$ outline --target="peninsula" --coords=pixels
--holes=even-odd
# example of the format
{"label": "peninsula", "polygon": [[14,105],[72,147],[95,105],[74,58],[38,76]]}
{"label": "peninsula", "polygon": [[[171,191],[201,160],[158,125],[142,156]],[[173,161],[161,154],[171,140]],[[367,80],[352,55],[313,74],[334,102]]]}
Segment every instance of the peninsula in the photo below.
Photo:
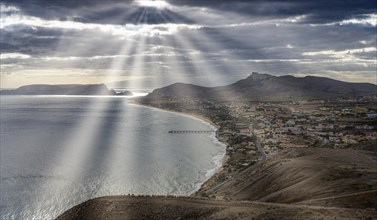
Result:
{"label": "peninsula", "polygon": [[39,84],[35,85],[30,85],[22,86],[16,89],[6,90],[1,90],[0,95],[86,95],[109,96],[114,95],[133,96],[132,92],[128,91],[118,93],[111,89],[108,89],[105,84],[101,84],[83,85],[77,84],[55,85],[50,85]]}

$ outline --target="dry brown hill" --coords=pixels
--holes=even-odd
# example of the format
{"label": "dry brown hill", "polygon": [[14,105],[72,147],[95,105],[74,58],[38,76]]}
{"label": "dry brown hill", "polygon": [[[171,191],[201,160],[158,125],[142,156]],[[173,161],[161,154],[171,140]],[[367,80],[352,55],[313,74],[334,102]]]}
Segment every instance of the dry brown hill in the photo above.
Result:
{"label": "dry brown hill", "polygon": [[297,149],[288,149],[268,158],[265,162],[245,170],[232,179],[217,187],[206,191],[209,196],[224,197],[225,201],[185,197],[176,198],[172,197],[130,197],[124,196],[104,197],[91,200],[74,207],[63,214],[57,220],[94,219],[213,219],[363,219],[377,219],[377,155],[374,141],[365,146],[360,146],[355,149],[329,149],[325,148]]}
{"label": "dry brown hill", "polygon": [[377,210],[348,209],[301,206],[303,205],[290,205],[253,202],[232,202],[209,200],[202,200],[190,198],[143,197],[135,197],[120,196],[116,197],[104,197],[90,200],[71,209],[56,219],[59,220],[113,220],[142,219],[163,219],[165,220],[174,219],[257,219],[282,220],[287,219],[291,220],[312,219],[340,219],[344,220],[353,219],[373,219],[373,216],[377,216]]}
{"label": "dry brown hill", "polygon": [[279,203],[295,204],[295,203],[342,207],[365,208],[372,207],[377,209],[377,156],[375,152],[363,150],[349,149],[339,149],[313,148],[311,149],[288,149],[268,158],[267,161],[255,167],[250,168],[227,182],[212,190],[208,190],[206,194],[219,196],[233,200],[246,200]]}

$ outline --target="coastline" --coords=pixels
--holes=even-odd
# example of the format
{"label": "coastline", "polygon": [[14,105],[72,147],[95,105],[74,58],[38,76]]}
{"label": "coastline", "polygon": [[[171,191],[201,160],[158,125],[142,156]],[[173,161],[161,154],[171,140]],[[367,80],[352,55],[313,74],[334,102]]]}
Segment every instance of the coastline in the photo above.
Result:
{"label": "coastline", "polygon": [[[249,218],[288,219],[302,219],[306,218],[313,219],[321,218],[326,219],[373,219],[376,214],[376,203],[374,199],[376,195],[376,190],[361,191],[359,190],[374,189],[372,183],[375,173],[362,169],[365,166],[369,167],[376,153],[370,149],[376,144],[370,143],[369,147],[355,145],[355,149],[303,148],[295,148],[285,149],[271,156],[269,160],[262,160],[263,156],[261,152],[258,137],[251,139],[245,139],[238,142],[226,138],[228,125],[220,123],[216,137],[212,132],[210,137],[215,136],[218,141],[222,140],[227,143],[227,149],[225,155],[222,159],[223,164],[212,173],[210,169],[205,175],[211,174],[206,181],[196,181],[191,194],[176,197],[171,195],[163,196],[116,196],[95,198],[72,208],[61,215],[63,220],[77,219],[77,213],[82,213],[82,216],[97,216],[101,214],[108,217],[100,219],[115,219],[108,216],[121,216],[124,212],[128,217],[133,207],[137,207],[137,211],[142,214],[140,218],[145,218],[146,214],[150,214],[151,218],[157,219],[156,214],[166,213],[161,219],[175,219],[185,216],[194,216],[198,219],[207,219],[211,217],[215,219],[245,219]],[[214,125],[209,119],[200,114],[206,115],[207,111],[198,111],[198,114],[176,111],[169,109],[178,106],[157,103],[153,105],[135,102],[131,99],[128,104],[184,115]],[[210,204],[210,210],[216,210],[212,203],[221,204],[220,212],[210,216],[207,211],[203,214],[184,214],[197,209],[203,212],[203,206]],[[232,205],[239,202],[250,214]],[[244,166],[244,160],[240,155],[246,155],[251,162]],[[157,205],[156,212],[151,213],[151,204]],[[253,144],[245,145],[239,144],[243,140]],[[239,137],[237,131],[230,134],[234,137]],[[330,184],[337,187],[331,188],[324,188]],[[349,161],[353,161],[361,165],[350,164]],[[142,199],[144,203],[134,204]],[[261,205],[265,205],[266,209],[261,210]],[[118,209],[109,209],[109,207],[118,207]],[[263,215],[255,214],[263,211]],[[314,214],[313,209],[319,212]],[[357,211],[363,214],[356,215]],[[247,149],[247,153],[241,152]],[[181,108],[187,110],[192,108]],[[251,203],[250,207],[245,205]],[[224,210],[230,208],[229,212]],[[210,118],[213,114],[208,114]],[[216,116],[213,121],[217,121]],[[327,172],[322,172],[325,168]],[[188,201],[193,201],[189,205]]]}
{"label": "coastline", "polygon": [[195,118],[195,119],[203,121],[209,124],[217,129],[218,129],[221,127],[210,120],[210,119],[201,115],[193,113],[181,112],[168,109],[164,109],[149,105],[142,104],[128,100],[129,101],[128,104],[138,105],[140,106],[152,108],[157,109],[161,111],[163,111],[180,114],[191,117]]}
{"label": "coastline", "polygon": [[226,153],[227,147],[228,149],[228,144],[221,141],[219,137],[217,132],[220,127],[220,126],[216,124],[208,118],[198,114],[193,113],[181,112],[168,109],[164,109],[149,105],[141,104],[134,101],[130,99],[129,101],[128,99],[128,104],[137,105],[145,107],[153,108],[162,111],[164,111],[172,113],[181,114],[203,122],[208,124],[216,129],[216,133],[213,137],[215,138],[218,143],[222,144],[225,148],[224,154],[222,154],[220,162],[217,165],[215,161],[216,167],[207,171],[209,173],[210,173],[200,185],[190,192],[188,196],[193,197],[203,190],[207,187],[206,184],[211,181],[211,179],[217,177],[215,176],[221,172],[222,172],[224,165],[228,162],[229,158]]}

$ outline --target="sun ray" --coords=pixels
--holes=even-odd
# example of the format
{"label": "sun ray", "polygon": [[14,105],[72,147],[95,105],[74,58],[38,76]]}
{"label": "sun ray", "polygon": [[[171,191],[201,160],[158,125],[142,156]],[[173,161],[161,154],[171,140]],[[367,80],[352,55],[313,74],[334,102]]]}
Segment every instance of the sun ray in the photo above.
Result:
{"label": "sun ray", "polygon": [[169,6],[169,5],[166,1],[160,0],[136,0],[136,3],[141,6],[145,7],[149,7],[154,8],[163,9]]}
{"label": "sun ray", "polygon": [[[67,179],[69,176],[69,181],[61,183],[61,189],[71,188],[70,192],[80,194],[79,190],[88,190],[86,189],[71,185],[71,183],[75,183],[84,182],[83,175],[85,172],[85,167],[89,161],[93,159],[91,156],[96,145],[99,140],[98,138],[101,137],[101,128],[106,124],[105,117],[101,116],[112,107],[113,102],[106,100],[106,97],[99,101],[97,97],[96,100],[90,100],[86,110],[89,114],[81,120],[71,133],[71,136],[65,145],[66,146],[63,151],[56,160],[56,165],[52,167],[53,173],[57,173],[66,177]],[[119,70],[123,69],[124,64],[129,52],[131,52],[132,46],[131,42],[123,45],[118,54],[126,54],[123,58],[114,59],[110,67],[110,72],[107,78],[108,80],[116,79],[120,72]],[[110,151],[100,160],[108,161],[113,154],[109,148]],[[43,191],[48,189],[49,185],[41,185],[40,187]],[[48,217],[49,213],[39,213],[40,217]],[[142,20],[145,13],[145,9],[138,19],[138,22]],[[51,201],[51,198],[39,198],[42,199],[46,199],[46,201]],[[95,191],[101,190],[101,186],[99,185]],[[52,201],[58,201],[59,198],[53,198]],[[138,45],[134,45],[134,47],[138,47]],[[138,65],[141,65],[139,61]]]}
{"label": "sun ray", "polygon": [[[144,64],[145,60],[144,55],[145,48],[146,36],[139,34],[137,41],[137,45],[133,48],[136,50],[133,52],[131,57],[132,59],[131,65],[126,67],[127,69],[127,73],[121,73],[126,75],[131,78],[145,74],[144,73]],[[120,153],[122,150],[122,148],[117,148],[110,152],[104,160],[108,161],[109,166],[108,174],[108,178],[112,179],[121,173],[125,173],[124,161],[126,159],[128,164],[131,166],[137,162],[132,158],[119,158]],[[133,120],[129,121],[124,120],[129,119],[138,118],[140,114],[140,111],[135,111],[131,108],[127,108],[127,111],[123,107],[121,114],[125,115],[121,121],[117,122],[121,125],[127,123],[129,126],[134,127],[133,124],[138,122]],[[123,144],[130,150],[135,149],[135,145],[133,141],[136,137],[134,133],[128,134],[121,134],[114,136],[114,143],[120,143],[119,137],[124,137],[122,136],[127,135],[128,142]],[[133,193],[131,189],[125,189],[120,182],[115,189],[111,189],[114,191],[119,191],[116,193]],[[145,8],[138,19],[137,23],[143,22],[147,10]],[[126,60],[120,60],[114,63],[113,67],[120,65],[124,65],[127,63]],[[129,86],[132,88],[139,88],[140,84],[133,82]],[[103,191],[106,190],[101,187],[98,189]],[[127,48],[126,50],[128,53],[129,51]]]}
{"label": "sun ray", "polygon": [[[195,64],[197,60],[206,61],[201,65],[204,66],[205,74],[209,76],[213,81],[214,86],[224,85],[225,83],[223,80],[224,77],[223,74],[227,74],[228,75],[234,71],[233,66],[228,64],[228,62],[222,64],[220,69],[216,68],[217,65],[214,61],[208,54],[209,53],[220,51],[224,49],[217,41],[215,41],[209,36],[205,34],[201,34],[199,29],[198,31],[193,31],[189,34],[182,34],[178,33],[175,35],[179,36],[178,41],[181,43],[179,44],[185,46],[188,48],[195,48],[201,52],[197,56],[193,58]],[[237,91],[229,90],[225,93],[216,93],[217,98],[224,100],[227,100],[229,96],[234,97],[238,96],[236,92]],[[229,53],[228,55],[233,59],[238,59],[234,58],[233,54]],[[209,40],[212,43],[211,46],[206,44]],[[167,15],[171,19],[175,19],[170,16],[172,15]],[[229,38],[228,40],[234,40]]]}
{"label": "sun ray", "polygon": [[[221,28],[212,28],[207,30],[203,29],[193,30],[189,32],[191,33],[186,35],[193,43],[197,43],[199,48],[201,48],[208,53],[203,53],[203,56],[209,57],[209,56],[214,54],[218,56],[218,62],[221,62],[221,70],[223,71],[218,71],[219,74],[225,74],[227,77],[223,76],[219,78],[225,78],[229,77],[229,74],[234,74],[239,71],[239,67],[237,63],[241,62],[245,60],[245,58],[229,49],[229,48],[224,46],[224,42],[232,42],[237,45],[243,45],[247,48],[250,48],[254,50],[250,45],[240,41],[236,39],[229,33],[222,31],[221,32]],[[170,14],[164,15],[169,17],[169,19],[177,19],[174,17],[178,15],[183,18],[187,19],[186,15],[178,13],[176,14]],[[194,23],[201,23],[196,17],[191,18]],[[210,61],[208,62],[213,64],[216,62],[214,60],[206,59]],[[216,37],[220,38],[223,42],[219,42]],[[218,85],[223,85],[227,82],[222,82]],[[255,51],[255,53],[261,53],[261,51]],[[211,35],[206,31],[209,31],[213,34]],[[215,54],[220,52],[224,52],[222,54]],[[250,70],[254,68],[251,65]],[[236,78],[240,78],[239,74]],[[242,75],[243,78],[246,75]]]}
{"label": "sun ray", "polygon": [[[206,37],[198,35],[194,37],[190,35],[183,34],[178,31],[176,35],[171,36],[170,42],[165,37],[159,42],[162,47],[160,57],[150,56],[145,53],[146,49],[146,44],[149,45],[150,37],[142,33],[136,34],[133,38],[134,41],[126,40],[117,53],[118,57],[113,58],[106,77],[106,81],[115,81],[121,76],[125,76],[131,78],[159,73],[159,76],[151,77],[156,81],[152,84],[157,85],[167,81],[171,75],[184,81],[189,81],[192,73],[201,79],[203,84],[216,85],[219,81],[217,72],[211,60],[204,54],[209,48],[202,49],[197,46],[195,41],[200,37]],[[122,101],[109,101],[105,99],[96,102],[91,100],[86,109],[89,115],[78,122],[78,126],[73,130],[71,136],[65,145],[63,152],[56,160],[56,164],[52,168],[53,172],[69,177],[69,181],[61,183],[61,187],[66,188],[70,188],[72,193],[81,193],[78,191],[85,189],[71,185],[71,183],[85,183],[85,174],[88,164],[95,162],[102,164],[107,164],[107,173],[101,174],[107,177],[113,177],[124,171],[120,156],[123,149],[118,149],[108,148],[100,158],[92,156],[99,151],[102,145],[111,145],[108,141],[119,143],[119,136],[113,133],[110,139],[106,140],[101,139],[101,128],[104,126],[114,126],[115,121],[110,122],[101,116],[115,106],[122,106]],[[95,49],[101,39],[94,39],[80,48],[76,48],[73,44],[69,49],[73,51],[77,49],[79,55],[85,55],[86,50]],[[140,111],[126,110],[122,108],[117,114],[126,115],[119,124],[128,123],[137,123],[137,121],[123,121],[127,118],[138,118],[140,115]],[[136,26],[149,24],[148,15],[150,9],[146,6],[140,14],[136,21]],[[161,70],[161,67],[155,68],[155,62],[164,62],[168,60],[176,69],[180,70],[178,73]],[[131,149],[136,148],[131,141],[136,139],[137,133],[127,134],[129,142],[124,144]],[[104,192],[103,183],[98,183],[95,188],[90,189],[94,194]],[[173,56],[165,56],[166,48],[173,49]],[[182,68],[179,64],[185,62],[181,59],[188,59],[188,66]],[[140,87],[140,81],[132,82],[131,86],[135,88]],[[174,21],[174,17],[167,18],[161,13],[162,18],[166,21]],[[129,158],[131,166],[139,161]],[[61,48],[69,42],[63,40],[59,46]],[[152,64],[147,66],[146,57],[150,60]],[[73,66],[78,65],[73,61],[71,65]],[[152,117],[150,120],[152,122],[157,119]],[[89,35],[83,37],[90,39]],[[42,188],[48,188],[45,184]],[[146,69],[151,72],[146,73]],[[193,68],[193,72],[188,70]],[[153,150],[148,153],[153,154]]]}

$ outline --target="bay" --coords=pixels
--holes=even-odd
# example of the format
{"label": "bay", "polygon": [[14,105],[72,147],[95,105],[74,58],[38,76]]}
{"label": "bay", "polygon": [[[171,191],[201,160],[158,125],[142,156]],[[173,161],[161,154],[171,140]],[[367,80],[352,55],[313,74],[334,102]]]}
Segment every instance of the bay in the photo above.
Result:
{"label": "bay", "polygon": [[186,196],[197,190],[204,181],[209,178],[221,164],[225,151],[225,146],[208,134],[168,134],[169,130],[204,130],[215,129],[206,122],[184,115],[131,104],[123,97],[84,97],[62,96],[2,96],[0,116],[1,184],[1,219],[52,219],[73,206],[92,198],[110,195],[173,195]]}

